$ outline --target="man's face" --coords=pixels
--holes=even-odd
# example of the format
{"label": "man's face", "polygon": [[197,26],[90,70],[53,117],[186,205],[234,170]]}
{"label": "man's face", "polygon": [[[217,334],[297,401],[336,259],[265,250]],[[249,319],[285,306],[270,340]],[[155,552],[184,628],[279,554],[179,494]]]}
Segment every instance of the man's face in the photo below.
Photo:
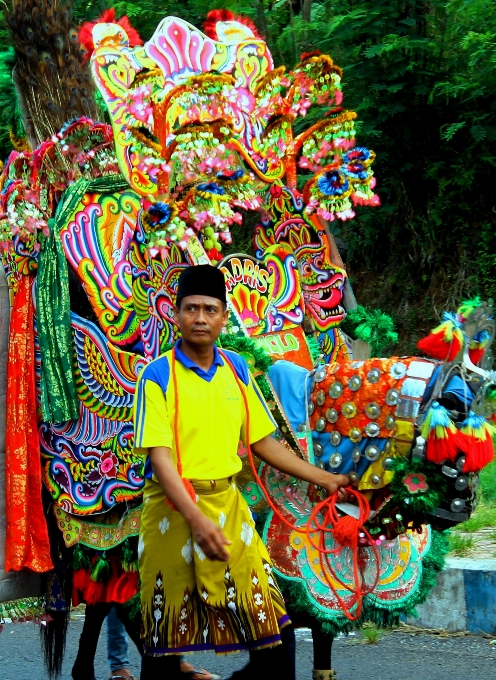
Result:
{"label": "man's face", "polygon": [[180,308],[175,310],[175,320],[181,332],[183,340],[190,344],[200,346],[207,346],[211,345],[216,341],[228,319],[228,311],[224,310],[224,306],[222,302],[216,298],[200,295],[192,295],[181,299]]}

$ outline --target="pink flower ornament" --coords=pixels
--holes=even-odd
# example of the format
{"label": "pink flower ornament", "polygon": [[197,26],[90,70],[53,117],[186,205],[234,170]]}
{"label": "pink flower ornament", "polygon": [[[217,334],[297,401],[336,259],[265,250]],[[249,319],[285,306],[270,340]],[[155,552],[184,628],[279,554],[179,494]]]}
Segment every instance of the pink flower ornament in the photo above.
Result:
{"label": "pink flower ornament", "polygon": [[117,457],[110,451],[105,451],[102,455],[99,466],[101,475],[107,479],[111,479],[116,478],[117,475],[118,461]]}
{"label": "pink flower ornament", "polygon": [[426,481],[426,476],[421,473],[410,473],[403,478],[403,483],[411,494],[415,494],[424,492],[428,490],[428,485]]}

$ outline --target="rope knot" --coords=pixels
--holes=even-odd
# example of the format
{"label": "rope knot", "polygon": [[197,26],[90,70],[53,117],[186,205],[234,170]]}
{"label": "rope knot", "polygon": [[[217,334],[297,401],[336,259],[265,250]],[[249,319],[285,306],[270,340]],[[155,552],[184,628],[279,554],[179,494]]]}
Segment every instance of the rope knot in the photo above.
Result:
{"label": "rope knot", "polygon": [[345,547],[354,548],[358,545],[358,538],[359,532],[362,528],[361,522],[356,518],[349,515],[344,515],[337,520],[333,530],[333,534],[335,541]]}

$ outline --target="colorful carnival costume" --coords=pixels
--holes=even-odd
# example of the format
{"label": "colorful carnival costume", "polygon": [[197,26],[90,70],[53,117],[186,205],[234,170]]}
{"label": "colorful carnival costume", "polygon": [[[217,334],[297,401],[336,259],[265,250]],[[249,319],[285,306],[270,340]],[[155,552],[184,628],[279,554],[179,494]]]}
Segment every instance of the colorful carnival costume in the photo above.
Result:
{"label": "colorful carnival costume", "polygon": [[[356,207],[379,205],[372,168],[374,152],[355,143],[354,112],[342,107],[341,69],[326,55],[306,53],[292,69],[277,67],[263,38],[252,24],[224,10],[210,14],[204,32],[178,17],[165,17],[145,45],[127,21],[110,12],[81,30],[86,62],[69,15],[57,0],[15,0],[9,20],[16,49],[15,83],[26,126],[26,139],[17,142],[1,176],[0,244],[12,302],[7,400],[6,485],[6,569],[47,573],[48,649],[67,623],[73,576],[74,602],[122,606],[138,589],[137,554],[144,488],[148,503],[142,515],[161,545],[174,535],[182,550],[189,541],[145,470],[145,455],[134,446],[132,408],[139,379],[171,359],[159,357],[180,337],[173,313],[180,273],[190,265],[216,263],[227,282],[229,319],[219,344],[244,356],[253,378],[233,359],[257,409],[254,383],[260,388],[278,425],[277,437],[303,459],[333,470],[355,473],[362,495],[375,515],[346,522],[360,545],[340,545],[321,571],[322,552],[311,553],[313,534],[300,532],[322,499],[318,489],[248,462],[249,452],[240,446],[242,468],[236,481],[262,532],[291,608],[306,613],[328,636],[371,619],[387,625],[425,598],[443,562],[443,536],[440,530],[467,519],[475,504],[478,471],[490,460],[496,377],[486,357],[495,332],[491,309],[477,300],[449,316],[422,347],[439,365],[417,358],[368,359],[369,364],[353,364],[354,343],[340,327],[356,304],[330,228],[332,221],[353,219]],[[233,586],[222,574],[224,604],[239,587],[261,613],[257,600],[274,604],[258,627],[226,617],[224,630],[208,609],[212,576],[205,572],[206,603],[196,601],[198,618],[191,623],[192,609],[169,630],[154,553],[149,568],[156,587],[144,590],[149,648],[167,650],[189,634],[188,646],[208,619],[209,632],[198,644],[235,647],[242,627],[251,642],[270,639],[283,623],[283,608],[265,570],[250,577],[232,570]],[[196,493],[207,514],[217,495],[242,509],[240,517],[226,518],[225,531],[244,534],[243,552],[259,544],[237,491],[219,482],[216,492],[197,484]],[[39,590],[36,599],[5,604],[0,613],[20,617],[41,615]],[[282,358],[305,378],[271,385],[270,366]],[[207,565],[192,546],[174,557],[203,571]],[[192,478],[226,480],[240,469],[231,458],[232,467]],[[171,388],[141,378],[139,384],[157,398]],[[213,387],[226,369],[220,362],[210,384],[196,374],[197,385]],[[95,92],[111,123],[98,122]],[[373,323],[367,333],[358,325],[355,336],[373,341]],[[50,671],[59,671],[61,656],[49,656]],[[188,582],[171,591],[178,604]],[[177,359],[178,375],[195,373]],[[336,525],[351,510],[348,506],[333,517]],[[47,490],[48,511],[41,501],[41,482]],[[142,566],[147,572],[148,548],[145,542]],[[464,383],[461,388],[449,383],[455,374]],[[334,547],[334,524],[325,538]],[[208,450],[220,445],[215,431]]]}

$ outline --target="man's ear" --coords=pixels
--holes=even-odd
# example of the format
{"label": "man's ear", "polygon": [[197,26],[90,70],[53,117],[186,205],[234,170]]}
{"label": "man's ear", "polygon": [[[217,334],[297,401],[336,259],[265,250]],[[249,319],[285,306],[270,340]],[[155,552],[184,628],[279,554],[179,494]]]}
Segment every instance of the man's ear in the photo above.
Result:
{"label": "man's ear", "polygon": [[177,326],[179,326],[179,311],[176,305],[173,307],[174,313],[174,321]]}
{"label": "man's ear", "polygon": [[229,316],[229,309],[226,305],[226,307],[223,314],[223,325],[225,326],[227,323]]}

